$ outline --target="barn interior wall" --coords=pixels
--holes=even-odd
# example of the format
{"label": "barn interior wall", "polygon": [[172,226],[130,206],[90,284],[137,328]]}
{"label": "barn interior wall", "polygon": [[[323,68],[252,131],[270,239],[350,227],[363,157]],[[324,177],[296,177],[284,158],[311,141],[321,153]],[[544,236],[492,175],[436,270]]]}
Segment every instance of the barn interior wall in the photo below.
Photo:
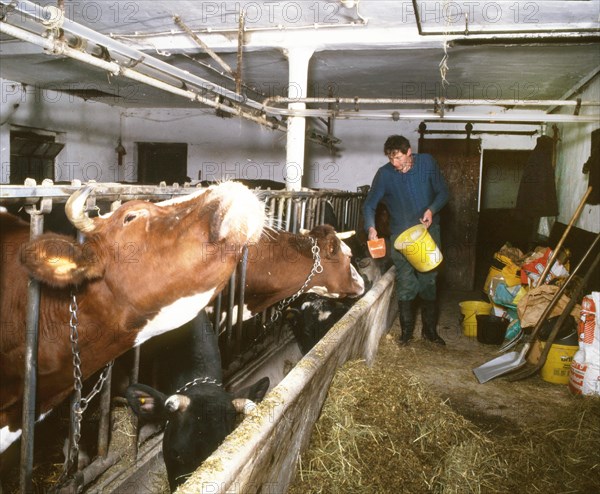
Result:
{"label": "barn interior wall", "polygon": [[[341,140],[337,154],[332,155],[327,148],[310,143],[307,155],[307,169],[305,173],[305,185],[309,187],[330,188],[354,191],[359,185],[370,185],[377,169],[388,161],[383,154],[383,145],[388,135],[399,134],[408,138],[414,151],[417,152],[419,136],[418,129],[420,121],[405,120],[397,122],[392,121],[354,120],[341,120],[335,122],[334,135]],[[491,133],[472,137],[481,139],[483,149],[498,149],[527,150],[535,147],[535,137],[519,135],[500,135]],[[536,127],[521,125],[504,126],[487,124],[476,124],[474,128],[495,130],[536,130]],[[453,131],[464,130],[465,123],[443,123],[428,126],[435,129]],[[464,135],[438,133],[433,135],[427,135],[425,139],[446,138],[465,139]]]}
{"label": "barn interior wall", "polygon": [[[284,181],[286,134],[236,118],[216,118],[213,111],[182,109],[124,109],[107,104],[87,101],[69,94],[22,85],[1,78],[1,107],[0,143],[2,166],[0,183],[8,183],[10,158],[10,128],[23,127],[55,132],[57,141],[67,145],[56,158],[56,180],[136,181],[137,175],[136,142],[188,142],[188,174],[191,179],[221,180],[231,176]],[[342,141],[334,155],[327,147],[308,142],[303,186],[355,191],[358,186],[370,184],[376,171],[385,161],[382,151],[383,142],[388,135],[398,133],[408,137],[415,150],[418,146],[418,121],[339,120],[334,122],[334,135]],[[580,170],[590,154],[590,135],[600,124],[560,124],[556,174],[560,214],[557,221],[567,224],[587,186],[588,178]],[[537,136],[498,135],[491,133],[481,135],[483,149],[533,149]],[[600,230],[600,206],[587,205],[575,226],[595,233]],[[600,100],[600,78],[596,77],[579,94],[585,100]],[[121,167],[117,166],[116,146],[120,137],[127,152]],[[456,130],[464,129],[464,124],[437,124],[428,124],[429,128]],[[540,234],[548,236],[553,219],[541,221]],[[495,125],[499,129],[531,130],[533,126]],[[446,137],[440,133],[425,138]],[[485,128],[485,124],[475,124],[475,128]],[[594,111],[585,107],[582,112]]]}
{"label": "barn interior wall", "polygon": [[[285,134],[236,117],[228,118],[217,118],[212,111],[204,111],[181,109],[145,109],[141,110],[127,110],[126,115],[124,133],[128,142],[177,142],[188,143],[188,176],[194,180],[223,180],[227,178],[242,178],[272,180],[280,182],[284,181],[283,171],[285,162]],[[131,150],[135,155],[135,145]]]}
{"label": "barn interior wall", "polygon": [[0,107],[2,118],[0,129],[0,138],[2,167],[0,183],[9,183],[10,157],[10,130],[16,128],[23,127],[33,130],[41,130],[55,133],[57,142],[65,143],[65,148],[56,156],[55,181],[69,181],[76,179],[110,182],[122,179],[117,166],[117,155],[115,151],[119,138],[120,110],[107,104],[85,101],[78,97],[62,92],[41,89],[33,86],[26,86],[0,78],[1,90],[1,100]]}
{"label": "barn interior wall", "polygon": [[[568,124],[558,124],[560,140],[558,143],[556,171],[557,191],[560,214],[557,219],[561,223],[568,224],[573,214],[577,208],[588,186],[588,175],[581,172],[583,165],[589,158],[591,150],[591,133],[600,127],[600,122],[576,125]],[[600,232],[600,205],[586,205],[582,211],[575,225],[584,230],[596,233]],[[600,75],[596,75],[583,89],[581,93],[574,96],[586,100],[600,101]],[[580,114],[590,114],[598,110],[584,106]],[[549,221],[545,226],[548,232],[551,225]],[[566,109],[560,113],[569,113]]]}

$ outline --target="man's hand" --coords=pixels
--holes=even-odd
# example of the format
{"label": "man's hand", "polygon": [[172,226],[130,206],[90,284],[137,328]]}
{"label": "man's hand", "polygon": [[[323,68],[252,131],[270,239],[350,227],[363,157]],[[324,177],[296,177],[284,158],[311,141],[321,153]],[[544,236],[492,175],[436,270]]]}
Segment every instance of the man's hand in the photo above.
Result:
{"label": "man's hand", "polygon": [[420,220],[421,223],[428,228],[431,226],[432,222],[432,213],[430,209],[427,209],[424,214],[422,218]]}
{"label": "man's hand", "polygon": [[368,240],[375,240],[378,238],[378,234],[376,229],[373,227],[369,227],[368,232]]}

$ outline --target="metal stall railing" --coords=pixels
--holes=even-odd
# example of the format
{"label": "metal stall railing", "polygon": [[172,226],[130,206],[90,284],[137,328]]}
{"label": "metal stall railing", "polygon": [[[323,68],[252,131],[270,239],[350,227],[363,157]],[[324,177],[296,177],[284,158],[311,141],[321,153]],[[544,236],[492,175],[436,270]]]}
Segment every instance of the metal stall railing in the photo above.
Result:
{"label": "metal stall railing", "polygon": [[[364,199],[364,194],[333,191],[274,191],[269,190],[258,192],[265,204],[268,227],[297,233],[325,223],[331,224],[337,231],[357,230],[359,226],[361,205]],[[221,350],[225,376],[229,376],[241,369],[245,365],[282,336],[277,330],[278,326],[268,324],[272,319],[274,308],[270,308],[247,321],[243,321],[243,296],[245,273],[245,261],[242,261],[234,276],[237,281],[232,281],[229,286],[228,296],[225,302],[220,294],[215,305],[215,317],[213,321],[215,327],[220,327],[221,339]]]}
{"label": "metal stall railing", "polygon": [[[40,287],[38,282],[32,279],[29,284],[27,306],[25,365],[19,481],[19,492],[28,493],[33,491],[32,479],[34,447],[34,434],[37,375],[38,323],[40,310]],[[30,239],[43,233],[44,217],[52,212],[53,205],[64,204],[73,193],[80,189],[82,185],[79,180],[65,185],[56,185],[50,180],[44,180],[40,186],[33,180],[27,179],[24,185],[1,185],[0,190],[0,205],[9,210],[23,208],[30,216]],[[97,184],[94,197],[87,206],[95,205],[95,201],[119,204],[123,201],[141,199],[157,201],[191,193],[194,189],[190,187],[168,186],[164,184],[156,186],[113,184]],[[101,414],[98,438],[98,451],[100,458],[101,467],[90,465],[91,469],[98,474],[105,470],[116,461],[116,457],[111,461],[107,461],[109,433],[110,392],[105,389],[101,394]],[[132,373],[134,379],[137,370],[133,368]],[[84,475],[78,474],[79,483]],[[110,371],[106,380],[110,382]]]}
{"label": "metal stall railing", "polygon": [[[311,229],[320,224],[329,223],[339,231],[357,229],[359,224],[360,206],[364,198],[364,194],[330,191],[257,191],[265,205],[268,227],[293,232]],[[269,309],[256,317],[253,324],[243,324],[243,290],[247,257],[247,252],[230,280],[227,301],[220,295],[214,300],[213,307],[215,317],[225,313],[224,326],[221,330],[221,350],[226,376],[238,371],[281,337],[275,328],[266,326],[274,309]],[[35,409],[35,387],[37,336],[37,322],[39,311],[39,285],[32,283],[30,287],[27,324],[26,377],[24,395],[28,405],[24,405],[19,492],[32,492],[33,450],[33,428],[36,416],[31,411]],[[62,204],[83,185],[78,181],[65,185],[55,185],[48,179],[40,185],[28,180],[25,185],[2,185],[0,189],[0,206],[24,206],[31,217],[31,236],[42,234],[44,214],[50,213],[53,204]],[[59,492],[76,492],[88,484],[118,461],[119,455],[109,449],[111,397],[110,388],[105,387],[100,394],[100,425],[98,435],[98,458],[84,469],[65,479]],[[125,201],[136,199],[158,201],[193,192],[197,188],[188,186],[167,186],[163,183],[158,186],[115,184],[98,184],[88,207],[96,209],[96,203],[113,209]],[[136,382],[139,370],[140,347],[134,349],[129,375],[132,382]],[[110,371],[105,380],[110,387]],[[234,314],[237,320],[234,326]],[[215,322],[221,324],[221,318]]]}

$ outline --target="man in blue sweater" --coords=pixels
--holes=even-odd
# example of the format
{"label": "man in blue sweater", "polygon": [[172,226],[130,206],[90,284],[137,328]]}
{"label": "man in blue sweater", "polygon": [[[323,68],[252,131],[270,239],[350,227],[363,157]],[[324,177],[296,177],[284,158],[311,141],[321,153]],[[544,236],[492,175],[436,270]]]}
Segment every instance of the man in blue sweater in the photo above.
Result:
{"label": "man in blue sweater", "polygon": [[[427,227],[430,234],[437,246],[441,247],[439,217],[439,211],[448,202],[449,194],[446,182],[434,158],[428,154],[413,154],[408,140],[404,136],[392,135],[384,143],[384,153],[390,161],[378,169],[363,207],[365,226],[369,240],[378,239],[378,233],[375,227],[375,209],[381,200],[389,209],[391,236],[389,244],[393,245],[395,238],[407,229],[420,223]],[[412,339],[415,323],[414,301],[418,295],[421,300],[422,335],[425,339],[444,346],[444,340],[437,334],[437,319],[438,315],[436,285],[437,269],[423,273],[414,269],[402,253],[391,248],[391,256],[396,268],[396,287],[399,306],[399,316],[401,328],[400,344],[405,345]]]}

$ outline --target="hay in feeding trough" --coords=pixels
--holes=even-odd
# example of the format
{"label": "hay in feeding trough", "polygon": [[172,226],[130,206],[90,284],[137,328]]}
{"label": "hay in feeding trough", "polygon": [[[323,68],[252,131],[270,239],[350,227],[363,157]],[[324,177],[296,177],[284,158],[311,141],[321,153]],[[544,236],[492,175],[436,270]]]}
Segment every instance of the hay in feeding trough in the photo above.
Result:
{"label": "hay in feeding trough", "polygon": [[[307,451],[300,458],[295,480],[288,492],[292,494],[311,493],[358,493],[435,492],[454,493],[559,492],[586,493],[598,491],[600,472],[600,398],[571,398],[566,392],[562,401],[552,409],[539,406],[554,388],[537,377],[526,382],[512,383],[497,381],[493,386],[505,393],[506,407],[518,408],[522,421],[498,420],[492,424],[475,424],[452,408],[465,409],[456,397],[480,393],[482,399],[466,400],[474,416],[485,417],[486,408],[477,409],[478,403],[485,402],[485,393],[493,390],[492,386],[483,386],[453,378],[464,373],[465,364],[452,353],[429,348],[426,343],[416,343],[415,348],[401,349],[389,338],[383,338],[374,367],[369,368],[359,361],[349,362],[336,375]],[[432,372],[445,382],[452,400],[445,400],[424,383],[424,377],[432,378]]]}
{"label": "hay in feeding trough", "polygon": [[400,358],[384,358],[394,347],[382,343],[378,359],[373,367],[369,368],[361,361],[348,362],[337,374],[312,437],[309,450],[302,456],[296,481],[290,488],[289,493],[410,492],[440,491],[443,484],[445,492],[465,492],[465,486],[479,485],[483,488],[503,471],[502,462],[493,454],[491,441],[478,431],[475,426],[452,410],[435,395],[429,392],[410,372]]}

